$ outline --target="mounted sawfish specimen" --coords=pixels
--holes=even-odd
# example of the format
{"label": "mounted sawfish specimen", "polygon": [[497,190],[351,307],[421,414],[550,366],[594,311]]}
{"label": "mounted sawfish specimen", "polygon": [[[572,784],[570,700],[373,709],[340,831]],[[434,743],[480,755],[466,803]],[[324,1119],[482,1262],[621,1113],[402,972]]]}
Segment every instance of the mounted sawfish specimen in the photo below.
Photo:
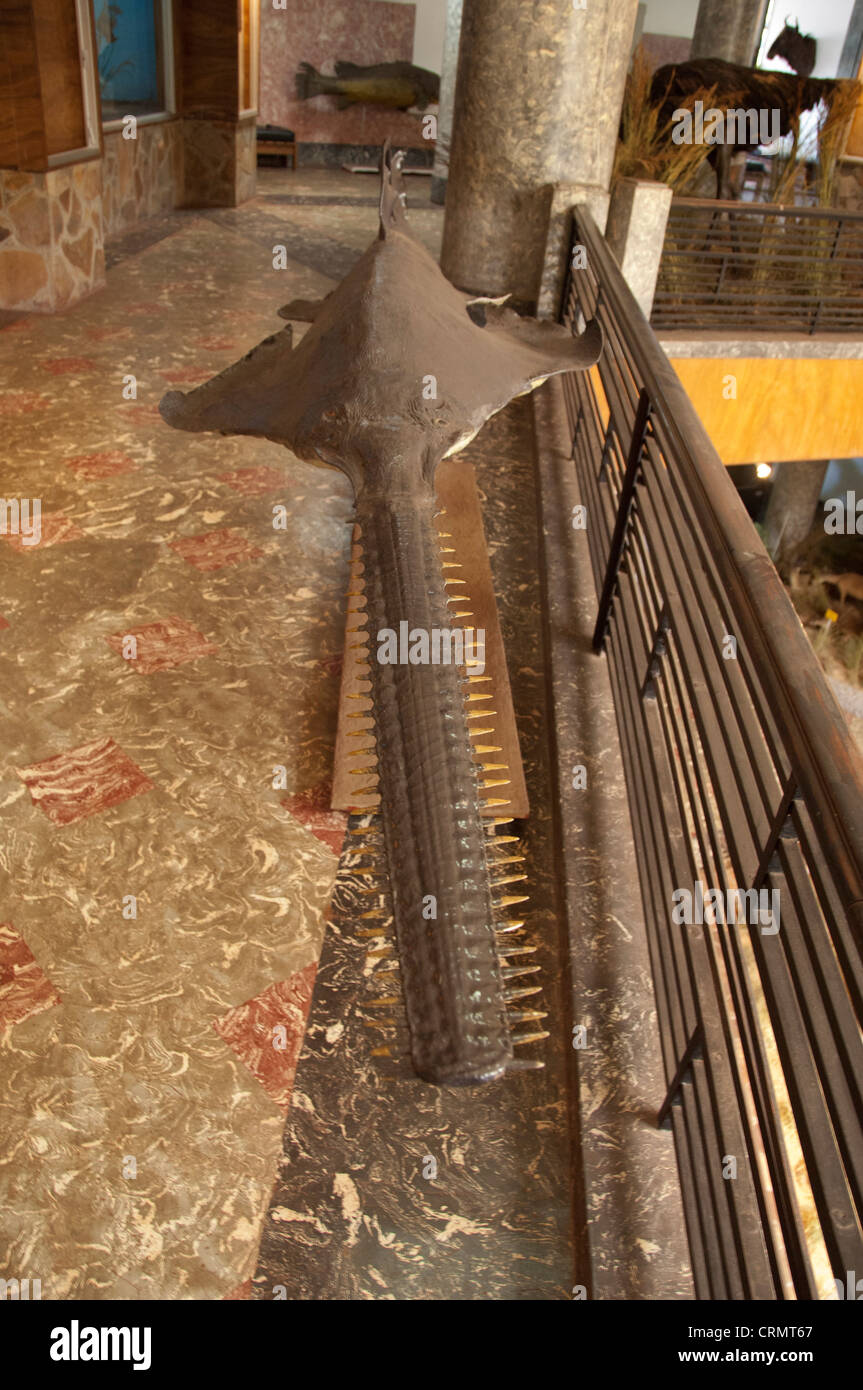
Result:
{"label": "mounted sawfish specimen", "polygon": [[402,60],[367,66],[362,66],[339,60],[335,65],[336,77],[319,73],[311,64],[304,62],[296,74],[296,95],[299,100],[307,100],[319,95],[334,95],[340,110],[358,102],[404,110],[413,109],[424,110],[428,105],[439,101],[440,78],[438,74]]}
{"label": "mounted sawfish specimen", "polygon": [[373,740],[380,796],[379,815],[414,1072],[431,1083],[468,1084],[496,1078],[515,1063],[510,1008],[525,991],[509,985],[524,947],[497,950],[518,923],[496,922],[495,913],[509,904],[491,875],[495,805],[480,787],[471,739],[491,712],[484,686],[452,664],[379,663],[376,635],[408,625],[430,633],[451,628],[455,565],[441,555],[434,481],[438,461],[463,449],[490,416],[555,373],[587,369],[597,361],[603,344],[600,326],[591,322],[578,338],[556,323],[521,318],[500,300],[468,297],[448,283],[430,253],[408,233],[401,189],[401,154],[384,150],[379,234],[350,273],[319,305],[297,300],[279,313],[312,324],[295,350],[290,326],[267,338],[240,361],[195,390],[166,394],[159,409],[167,422],[181,429],[260,436],[285,445],[303,460],[340,469],[353,483],[362,556]]}

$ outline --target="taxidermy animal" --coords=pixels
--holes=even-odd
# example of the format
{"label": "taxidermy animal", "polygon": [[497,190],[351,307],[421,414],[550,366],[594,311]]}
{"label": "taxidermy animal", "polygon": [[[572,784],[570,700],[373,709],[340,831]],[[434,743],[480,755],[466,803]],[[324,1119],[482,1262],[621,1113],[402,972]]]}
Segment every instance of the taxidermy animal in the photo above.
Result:
{"label": "taxidermy animal", "polygon": [[[384,148],[379,233],[352,271],[320,305],[298,300],[279,312],[312,324],[295,350],[290,327],[267,338],[240,361],[195,390],[166,394],[159,407],[166,422],[182,429],[258,436],[283,444],[303,460],[340,469],[353,483],[362,554],[374,744],[380,795],[380,816],[413,1069],[429,1083],[467,1084],[496,1078],[515,1063],[509,1005],[527,991],[507,986],[526,948],[497,949],[522,922],[496,924],[495,911],[513,900],[495,898],[502,880],[492,880],[495,802],[481,793],[471,737],[490,713],[483,686],[452,665],[380,664],[375,658],[376,635],[407,621],[412,629],[449,629],[456,580],[447,577],[459,567],[441,557],[434,480],[438,461],[465,448],[489,417],[554,374],[587,369],[599,359],[602,329],[592,321],[578,338],[556,323],[519,317],[500,300],[469,297],[448,283],[430,253],[408,233],[400,175],[402,153],[394,157]],[[435,917],[423,912],[433,900]]]}
{"label": "taxidermy animal", "polygon": [[767,54],[768,61],[779,57],[785,60],[794,72],[804,77],[809,77],[814,69],[817,56],[817,42],[814,36],[801,34],[798,26],[793,24],[786,18],[785,26],[774,41]]}
{"label": "taxidermy animal", "polygon": [[863,577],[855,573],[848,572],[841,574],[825,574],[818,577],[821,583],[833,585],[839,589],[841,603],[843,607],[849,597],[863,601]]}
{"label": "taxidermy animal", "polygon": [[310,63],[302,62],[296,76],[296,95],[299,100],[306,100],[322,94],[336,96],[339,110],[357,102],[373,104],[404,110],[415,108],[424,110],[429,104],[439,102],[440,79],[438,74],[404,61],[399,61],[362,67],[349,62],[341,61],[335,63],[336,77],[320,74]]}
{"label": "taxidermy animal", "polygon": [[[768,71],[713,58],[701,58],[663,65],[652,76],[649,105],[659,108],[657,126],[661,131],[671,124],[675,111],[691,105],[694,97],[711,93],[708,105],[726,114],[730,111],[777,112],[778,134],[782,136],[797,131],[801,113],[816,107],[822,99],[829,102],[837,83],[832,79],[814,79],[809,76],[815,61],[815,40],[787,25],[770,49],[770,56],[784,57],[788,63],[802,63],[796,75]],[[717,179],[717,198],[731,198],[730,161],[734,154],[758,149],[759,141],[734,140],[714,145],[708,155]]]}

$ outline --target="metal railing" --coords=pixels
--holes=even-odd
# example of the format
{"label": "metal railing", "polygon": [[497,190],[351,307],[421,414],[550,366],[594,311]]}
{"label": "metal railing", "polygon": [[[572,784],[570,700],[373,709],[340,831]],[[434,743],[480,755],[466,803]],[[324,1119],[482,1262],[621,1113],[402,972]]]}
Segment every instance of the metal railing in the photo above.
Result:
{"label": "metal railing", "polygon": [[672,199],[651,322],[656,331],[710,329],[752,332],[863,332],[863,213],[693,198]]}
{"label": "metal railing", "polygon": [[[657,1118],[673,1128],[697,1297],[720,1299],[835,1297],[833,1281],[863,1276],[863,1043],[863,765],[795,612],[726,471],[588,211],[575,210],[574,241],[586,247],[587,267],[570,272],[562,318],[575,327],[596,315],[604,326],[605,348],[597,368],[562,378],[599,605],[594,646],[607,654],[615,700],[648,934],[667,1087]],[[736,889],[764,891],[762,919],[731,925]],[[698,885],[722,894],[718,921],[698,923]],[[691,923],[674,920],[687,914],[685,892],[692,895]]]}

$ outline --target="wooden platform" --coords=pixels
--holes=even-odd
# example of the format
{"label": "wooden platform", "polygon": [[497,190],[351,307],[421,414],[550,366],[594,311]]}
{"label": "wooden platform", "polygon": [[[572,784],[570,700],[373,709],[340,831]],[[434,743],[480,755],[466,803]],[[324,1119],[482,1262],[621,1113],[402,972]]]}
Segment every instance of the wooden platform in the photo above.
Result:
{"label": "wooden platform", "polygon": [[[495,730],[481,741],[500,747],[502,751],[483,760],[506,764],[510,786],[492,790],[489,795],[508,799],[508,805],[494,808],[502,814],[523,818],[528,815],[528,800],[509,681],[473,466],[458,456],[441,462],[437,471],[437,490],[441,508],[447,513],[436,520],[439,531],[451,533],[452,539],[444,542],[456,552],[446,558],[459,562],[472,617],[461,625],[485,630],[485,672],[493,681],[486,687],[495,695],[491,705],[495,712],[481,726]],[[359,796],[354,788],[366,786],[375,779],[373,773],[361,779],[352,775],[349,768],[369,765],[374,760],[368,753],[358,757],[354,747],[363,741],[346,737],[348,733],[372,727],[372,718],[347,720],[349,714],[362,714],[371,702],[353,697],[366,694],[368,679],[359,669],[364,654],[352,645],[362,640],[362,633],[347,630],[362,625],[363,603],[349,598],[333,778],[332,809],[346,811],[373,810],[380,802],[376,792]],[[354,537],[349,592],[362,590],[362,579],[356,570],[361,552]]]}

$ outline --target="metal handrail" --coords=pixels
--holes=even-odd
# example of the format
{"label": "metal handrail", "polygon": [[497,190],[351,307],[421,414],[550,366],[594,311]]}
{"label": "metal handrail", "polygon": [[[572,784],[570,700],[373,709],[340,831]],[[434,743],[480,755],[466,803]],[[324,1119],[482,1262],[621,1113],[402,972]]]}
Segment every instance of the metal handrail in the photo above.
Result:
{"label": "metal handrail", "polygon": [[[595,371],[563,378],[576,467],[590,519],[588,534],[600,607],[594,644],[608,653],[635,831],[668,1087],[658,1115],[673,1126],[698,1296],[729,1298],[823,1297],[823,1256],[839,1281],[863,1264],[863,1043],[863,763],[786,592],[697,414],[585,206],[574,210],[574,239],[587,249],[587,266],[569,273],[563,318],[573,324],[597,315],[605,330],[605,351]],[[671,924],[668,888],[684,888],[698,864],[712,868],[717,885],[778,889],[784,922],[775,940],[755,929],[681,928]],[[793,1150],[799,1142],[821,1238],[814,1244],[805,1236]],[[744,1170],[735,1182],[717,1179],[718,1145],[731,1155],[745,1151]],[[731,662],[722,655],[728,636],[737,642]]]}
{"label": "metal handrail", "polygon": [[657,331],[721,328],[754,331],[851,332],[863,328],[863,213],[833,209],[675,197],[671,205],[651,320]]}
{"label": "metal handrail", "polygon": [[829,221],[839,219],[863,223],[863,211],[816,207],[805,205],[717,200],[713,198],[702,198],[675,196],[673,205],[682,209],[689,208],[715,213],[718,209],[755,217],[771,214],[804,219],[821,219]]}

